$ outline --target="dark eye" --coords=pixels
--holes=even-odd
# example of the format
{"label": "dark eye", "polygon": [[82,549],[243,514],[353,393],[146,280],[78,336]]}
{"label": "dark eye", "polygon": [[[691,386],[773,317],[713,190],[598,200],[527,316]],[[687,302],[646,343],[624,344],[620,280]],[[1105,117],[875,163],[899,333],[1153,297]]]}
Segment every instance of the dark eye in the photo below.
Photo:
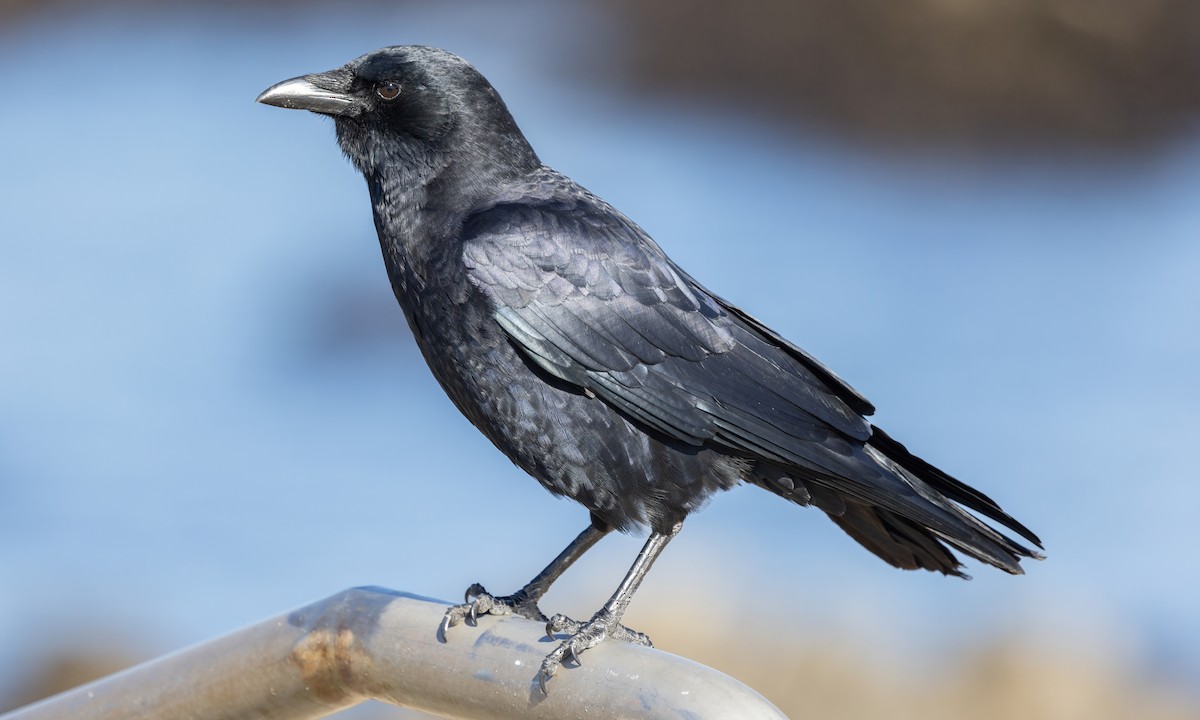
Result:
{"label": "dark eye", "polygon": [[389,101],[398,97],[401,92],[401,87],[399,83],[390,80],[386,80],[376,84],[375,92],[381,99]]}

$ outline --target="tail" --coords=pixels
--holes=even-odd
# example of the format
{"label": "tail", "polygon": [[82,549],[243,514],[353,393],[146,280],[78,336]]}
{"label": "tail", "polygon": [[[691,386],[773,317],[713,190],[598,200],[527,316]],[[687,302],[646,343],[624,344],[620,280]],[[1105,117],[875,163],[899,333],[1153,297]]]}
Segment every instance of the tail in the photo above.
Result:
{"label": "tail", "polygon": [[996,530],[959,506],[968,508],[1008,529],[1041,549],[1043,545],[1037,535],[1007,513],[991,498],[949,475],[909,452],[907,448],[874,425],[867,447],[893,467],[926,499],[946,509],[960,521],[952,531],[934,530],[884,509],[860,504],[833,520],[854,538],[888,562],[901,567],[918,567],[961,576],[960,564],[943,542],[974,558],[1014,574],[1021,574],[1020,559],[1025,558],[1042,559],[1042,555]]}
{"label": "tail", "polygon": [[864,450],[877,464],[914,489],[917,495],[884,507],[857,494],[850,495],[815,478],[805,479],[799,488],[793,477],[763,477],[758,481],[772,491],[802,504],[811,504],[826,512],[837,525],[863,546],[893,566],[904,569],[923,569],[964,577],[961,564],[950,548],[1013,574],[1022,574],[1021,558],[1042,559],[1042,555],[999,531],[966,510],[971,510],[1020,536],[1041,550],[1041,541],[1034,533],[1004,511],[990,498],[917,457],[879,428],[873,427]]}

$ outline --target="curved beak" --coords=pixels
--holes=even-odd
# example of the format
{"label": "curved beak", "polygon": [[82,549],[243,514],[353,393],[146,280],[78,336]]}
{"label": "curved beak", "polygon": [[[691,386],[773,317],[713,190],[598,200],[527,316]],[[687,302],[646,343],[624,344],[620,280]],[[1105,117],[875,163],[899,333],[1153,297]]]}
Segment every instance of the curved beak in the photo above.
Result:
{"label": "curved beak", "polygon": [[298,77],[283,81],[272,86],[259,95],[255,101],[265,104],[290,109],[308,110],[319,114],[350,116],[357,115],[362,109],[355,97],[322,86],[332,85],[332,79],[328,75],[318,74]]}

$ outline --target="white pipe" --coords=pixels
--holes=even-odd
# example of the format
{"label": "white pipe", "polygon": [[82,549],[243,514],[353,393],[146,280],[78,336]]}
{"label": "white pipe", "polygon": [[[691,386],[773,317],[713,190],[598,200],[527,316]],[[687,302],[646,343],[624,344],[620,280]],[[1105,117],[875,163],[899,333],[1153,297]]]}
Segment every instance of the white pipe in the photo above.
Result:
{"label": "white pipe", "polygon": [[745,685],[713,669],[658,650],[615,641],[603,643],[585,654],[580,666],[565,667],[548,682],[549,696],[543,696],[535,680],[542,659],[562,639],[548,640],[541,625],[518,616],[480,617],[477,628],[464,624],[451,629],[443,644],[436,635],[446,603],[379,588],[355,588],[286,614],[138,666],[1,716],[0,720],[155,720],[271,718],[321,718],[369,699],[373,699],[450,718],[702,718],[749,720],[785,718],[774,706]]}

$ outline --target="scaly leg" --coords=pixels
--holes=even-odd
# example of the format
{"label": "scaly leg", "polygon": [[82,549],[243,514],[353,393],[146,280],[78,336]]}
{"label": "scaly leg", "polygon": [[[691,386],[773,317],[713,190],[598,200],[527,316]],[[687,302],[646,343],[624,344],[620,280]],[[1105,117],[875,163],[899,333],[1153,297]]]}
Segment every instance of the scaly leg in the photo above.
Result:
{"label": "scaly leg", "polygon": [[472,625],[478,616],[483,614],[504,615],[515,613],[530,619],[543,622],[548,619],[539,609],[537,603],[556,579],[589,549],[610,532],[610,528],[601,520],[593,515],[591,524],[572,541],[546,568],[522,588],[511,596],[492,597],[480,583],[472,584],[465,593],[464,604],[448,607],[439,629],[439,638],[445,643],[445,633],[450,628],[468,620]]}
{"label": "scaly leg", "polygon": [[678,534],[682,526],[680,521],[667,534],[652,532],[649,538],[622,582],[607,603],[587,623],[579,623],[561,614],[554,616],[547,624],[547,634],[553,637],[555,632],[566,631],[571,635],[545,658],[537,677],[542,693],[547,694],[546,681],[555,675],[565,658],[569,655],[577,663],[582,652],[610,637],[651,647],[651,642],[646,635],[628,629],[621,625],[620,621],[632,597],[652,565],[670,540]]}

